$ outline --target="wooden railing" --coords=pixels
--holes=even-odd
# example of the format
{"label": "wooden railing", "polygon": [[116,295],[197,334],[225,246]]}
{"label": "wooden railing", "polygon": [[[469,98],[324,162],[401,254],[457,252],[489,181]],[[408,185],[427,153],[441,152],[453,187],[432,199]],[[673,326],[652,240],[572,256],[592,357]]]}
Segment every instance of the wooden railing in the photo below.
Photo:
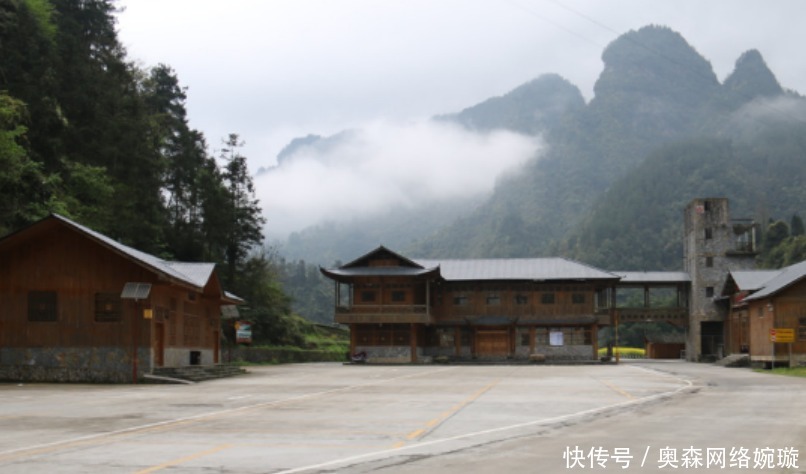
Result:
{"label": "wooden railing", "polygon": [[357,323],[429,323],[433,322],[431,316],[428,314],[426,305],[355,305],[348,307],[342,306],[336,307],[335,317],[335,321],[342,324]]}
{"label": "wooden railing", "polygon": [[647,321],[658,322],[667,322],[682,327],[688,325],[688,310],[685,308],[679,308],[672,307],[668,308],[621,308],[617,309],[620,323],[633,322],[643,322]]}

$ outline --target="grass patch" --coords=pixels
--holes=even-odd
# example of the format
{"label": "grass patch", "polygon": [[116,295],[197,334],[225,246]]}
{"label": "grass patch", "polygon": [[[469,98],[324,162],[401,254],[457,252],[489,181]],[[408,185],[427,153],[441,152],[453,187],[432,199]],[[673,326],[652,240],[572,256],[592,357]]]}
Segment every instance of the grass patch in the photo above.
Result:
{"label": "grass patch", "polygon": [[287,363],[321,362],[326,361],[345,361],[349,350],[349,332],[342,328],[305,323],[304,327],[303,341],[300,346],[292,345],[256,344],[249,347],[237,347],[232,356],[238,365],[267,365]]}

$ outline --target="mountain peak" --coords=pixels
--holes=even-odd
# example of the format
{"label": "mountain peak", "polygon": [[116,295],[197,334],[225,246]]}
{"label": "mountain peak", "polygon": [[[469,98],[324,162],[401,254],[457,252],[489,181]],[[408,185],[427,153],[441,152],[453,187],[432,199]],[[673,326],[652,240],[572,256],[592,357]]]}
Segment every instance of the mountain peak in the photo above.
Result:
{"label": "mountain peak", "polygon": [[752,49],[745,52],[737,59],[734,70],[724,81],[724,89],[744,103],[760,96],[773,96],[781,94],[783,90],[774,75],[770,70],[758,50]]}
{"label": "mountain peak", "polygon": [[454,114],[436,116],[437,119],[455,121],[472,130],[484,131],[499,128],[503,128],[526,134],[535,134],[551,129],[556,126],[565,114],[581,110],[585,105],[584,99],[578,88],[560,75],[551,73],[542,75],[521,85],[502,96],[494,97]]}
{"label": "mountain peak", "polygon": [[665,96],[673,101],[694,105],[706,99],[717,90],[719,83],[709,61],[704,58],[677,32],[665,26],[651,25],[624,34],[609,44],[603,52],[602,57],[605,67],[594,87],[596,97],[626,93],[653,96]]}

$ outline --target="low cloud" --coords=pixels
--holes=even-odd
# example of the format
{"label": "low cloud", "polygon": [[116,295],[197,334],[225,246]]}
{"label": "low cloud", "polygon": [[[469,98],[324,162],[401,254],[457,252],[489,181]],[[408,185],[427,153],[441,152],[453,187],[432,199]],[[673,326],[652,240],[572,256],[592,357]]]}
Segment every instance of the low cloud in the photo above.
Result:
{"label": "low cloud", "polygon": [[469,197],[490,192],[501,174],[536,156],[541,144],[538,139],[505,131],[475,133],[450,123],[425,121],[400,125],[387,122],[376,122],[343,135],[340,140],[325,147],[308,146],[300,149],[280,166],[255,178],[258,195],[267,220],[266,232],[270,237],[282,238],[293,232],[324,221],[340,221],[366,216],[401,206],[414,206],[436,201]]}
{"label": "low cloud", "polygon": [[730,126],[736,130],[739,135],[753,134],[770,126],[777,126],[785,123],[802,125],[806,123],[806,101],[803,97],[791,96],[778,96],[770,98],[757,98],[744,105],[733,113],[729,121]]}

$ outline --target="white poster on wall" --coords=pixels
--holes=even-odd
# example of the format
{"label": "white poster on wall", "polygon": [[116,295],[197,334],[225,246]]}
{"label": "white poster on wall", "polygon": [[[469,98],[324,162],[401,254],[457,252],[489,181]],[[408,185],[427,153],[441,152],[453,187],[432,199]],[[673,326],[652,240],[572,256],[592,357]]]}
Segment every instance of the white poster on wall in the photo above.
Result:
{"label": "white poster on wall", "polygon": [[559,330],[551,330],[549,336],[549,341],[551,346],[563,346],[563,332]]}

